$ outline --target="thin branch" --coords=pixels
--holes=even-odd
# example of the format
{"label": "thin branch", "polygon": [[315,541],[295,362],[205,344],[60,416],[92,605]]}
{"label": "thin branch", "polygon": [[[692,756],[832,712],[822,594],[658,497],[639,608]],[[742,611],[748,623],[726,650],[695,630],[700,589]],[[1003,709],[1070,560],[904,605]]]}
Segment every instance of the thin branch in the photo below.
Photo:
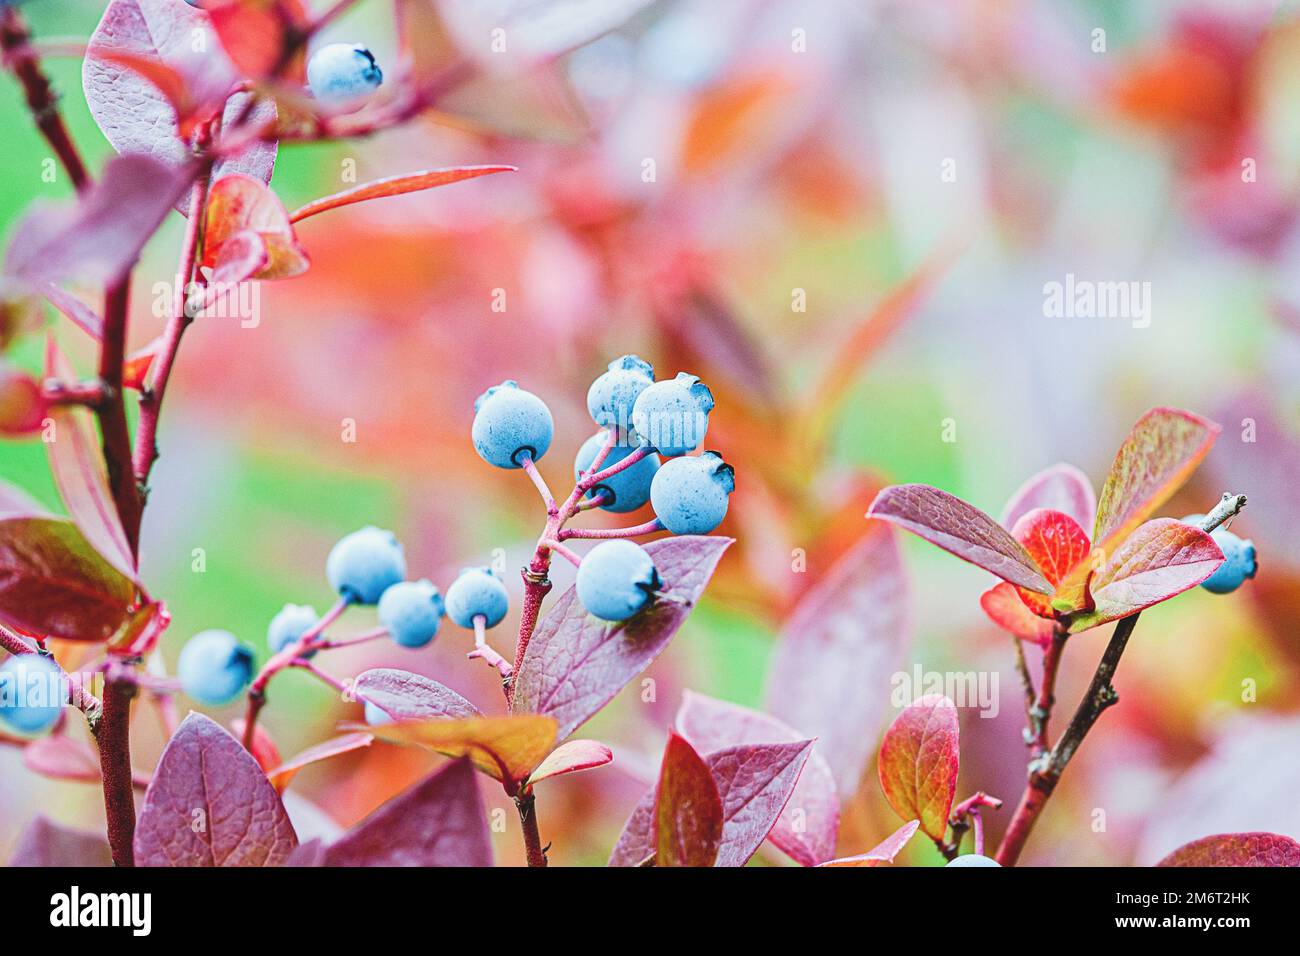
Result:
{"label": "thin branch", "polygon": [[578,539],[604,539],[631,538],[656,533],[665,529],[660,520],[656,518],[641,525],[609,529],[563,529],[559,535],[559,540]]}
{"label": "thin branch", "polygon": [[548,515],[554,516],[558,515],[559,510],[554,497],[545,480],[538,470],[533,460],[528,456],[524,456],[520,462],[520,466],[529,477],[539,493],[547,509]]}

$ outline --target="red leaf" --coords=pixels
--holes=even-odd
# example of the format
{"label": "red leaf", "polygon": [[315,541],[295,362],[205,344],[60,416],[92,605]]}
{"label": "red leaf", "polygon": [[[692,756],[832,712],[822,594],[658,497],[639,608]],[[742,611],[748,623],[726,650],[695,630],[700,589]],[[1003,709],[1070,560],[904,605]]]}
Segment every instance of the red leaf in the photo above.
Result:
{"label": "red leaf", "polygon": [[1051,620],[1037,615],[1027,606],[1015,587],[1005,582],[1000,582],[981,595],[980,602],[982,608],[995,625],[1021,638],[1046,646],[1052,638],[1054,625]]}
{"label": "red leaf", "polygon": [[866,516],[893,522],[959,557],[984,569],[1013,584],[1044,593],[1051,593],[1052,588],[1027,552],[1007,531],[978,509],[947,493],[926,485],[913,484],[888,487],[879,493]]}
{"label": "red leaf", "polygon": [[128,619],[110,641],[108,648],[111,653],[124,657],[142,657],[151,653],[156,647],[159,640],[171,622],[171,617],[164,603],[159,601],[151,601],[137,607],[129,616]]}
{"label": "red leaf", "polygon": [[27,633],[78,641],[108,641],[128,619],[136,588],[130,579],[104,560],[72,522],[52,517],[12,516],[0,519],[0,621]]}
{"label": "red leaf", "polygon": [[[278,748],[270,734],[261,724],[255,724],[251,752],[261,769],[269,775],[272,771],[281,765],[282,759]],[[246,724],[245,719],[241,717],[234,719],[231,723],[231,733],[239,740],[243,741]]]}
{"label": "red leaf", "polygon": [[820,865],[827,867],[874,867],[883,862],[892,862],[914,835],[920,826],[920,821],[914,820],[901,827],[874,848],[860,855],[832,860]]}
{"label": "red leaf", "polygon": [[514,795],[520,785],[554,748],[556,737],[556,723],[553,718],[539,715],[522,714],[503,716],[479,716],[455,719],[441,718],[410,720],[370,727],[348,724],[344,728],[368,731],[378,738],[392,742],[419,746],[453,757],[469,756],[476,767],[501,782],[509,795]]}
{"label": "red leaf", "polygon": [[621,688],[642,672],[668,644],[702,594],[723,552],[733,539],[716,536],[682,536],[650,542],[647,546],[668,594],[653,606],[623,624],[610,624],[590,616],[578,601],[573,587],[564,593],[536,629],[516,678],[513,712],[551,715],[559,722],[559,739],[565,738],[612,699]]}
{"label": "red leaf", "polygon": [[329,758],[370,746],[374,739],[373,734],[363,733],[350,733],[332,739],[306,749],[288,761],[268,771],[268,778],[277,791],[282,793],[297,773],[305,767]]}
{"label": "red leaf", "polygon": [[1054,586],[1090,552],[1090,542],[1082,527],[1069,514],[1040,507],[1023,514],[1012,528],[1012,536],[1022,544],[1048,581]]}
{"label": "red leaf", "polygon": [[1070,631],[1075,633],[1124,617],[1174,596],[1202,582],[1214,572],[1223,561],[1223,553],[1211,536],[1200,529],[1168,518],[1150,520],[1127,538],[1105,565],[1091,577],[1090,586],[1094,609],[1071,620]]}
{"label": "red leaf", "polygon": [[[288,31],[305,28],[311,21],[300,0],[206,0],[204,5],[226,53],[244,76],[257,80],[267,78],[281,63],[281,54],[289,40]],[[280,69],[278,77],[300,83],[305,79],[304,52],[302,46],[288,67]]]}
{"label": "red leaf", "polygon": [[[121,522],[107,479],[106,468],[92,413],[85,407],[66,405],[49,408],[49,416],[55,424],[52,441],[45,442],[52,474],[68,513],[87,540],[105,559],[124,575],[133,580],[138,580],[136,562]],[[47,340],[46,359],[46,376],[65,381],[75,380],[73,369],[51,335]]]}
{"label": "red leaf", "polygon": [[670,731],[655,794],[656,867],[710,867],[718,859],[724,824],[724,810],[720,794],[709,767],[685,739]]}
{"label": "red leaf", "polygon": [[593,740],[578,739],[568,741],[558,747],[542,761],[529,777],[527,785],[531,786],[547,778],[595,768],[610,763],[613,759],[612,752],[605,745]]}
{"label": "red leaf", "polygon": [[82,782],[98,782],[101,778],[99,761],[95,750],[85,743],[62,735],[57,735],[34,740],[23,749],[23,761],[27,768],[46,777]]}
{"label": "red leaf", "polygon": [[99,834],[73,830],[54,823],[43,816],[38,816],[24,832],[9,862],[9,867],[111,867],[113,863],[110,849],[106,840]]}
{"label": "red leaf", "polygon": [[[290,277],[306,270],[310,262],[298,243],[287,213],[278,197],[264,184],[246,175],[232,174],[215,181],[208,200],[204,255],[201,265],[214,267],[222,282],[237,282],[249,277],[265,279]],[[247,274],[248,262],[260,262],[256,271]],[[261,240],[261,248],[247,235],[251,234]]]}
{"label": "red leaf", "polygon": [[449,764],[375,811],[326,850],[324,860],[326,866],[488,867],[492,865],[491,845],[484,808],[470,762],[463,759]]}
{"label": "red leaf", "polygon": [[1157,865],[1162,867],[1300,867],[1300,843],[1286,836],[1263,832],[1250,832],[1207,836],[1184,845],[1161,860]]}
{"label": "red leaf", "polygon": [[364,201],[415,192],[495,173],[517,171],[517,167],[504,165],[479,165],[430,170],[384,178],[315,200],[298,209],[289,216],[289,221],[293,223],[329,210]]}
{"label": "red leaf", "polygon": [[123,367],[123,386],[139,391],[143,390],[150,368],[165,344],[165,337],[159,336],[152,340],[143,347],[126,358]]}
{"label": "red leaf", "polygon": [[443,717],[454,718],[480,716],[480,711],[466,699],[443,685],[424,676],[398,669],[378,668],[365,671],[357,677],[353,684],[353,691],[358,698],[374,705],[397,720],[407,720]]}
{"label": "red leaf", "polygon": [[30,374],[0,359],[0,435],[13,436],[31,435],[40,430],[48,410],[48,404],[42,392],[41,386]]}
{"label": "red leaf", "polygon": [[1060,463],[1043,470],[1031,477],[1012,495],[1005,508],[1000,523],[1010,530],[1024,514],[1039,507],[1066,513],[1085,530],[1093,527],[1096,514],[1096,499],[1090,482],[1082,471],[1070,464]]}
{"label": "red leaf", "polygon": [[944,840],[956,788],[959,764],[958,740],[959,732],[957,712],[951,700],[941,695],[926,695],[904,709],[886,732],[880,748],[878,765],[881,787],[892,808],[905,820],[919,819],[921,829],[935,841]]}
{"label": "red leaf", "polygon": [[222,727],[201,714],[191,712],[167,744],[143,801],[134,838],[135,861],[138,866],[189,866],[194,867],[277,866],[284,862],[298,842],[280,799],[253,757]]}
{"label": "red leaf", "polygon": [[823,578],[807,592],[784,625],[770,668],[765,697],[769,711],[806,735],[817,737],[817,749],[834,771],[841,794],[853,794],[857,789],[884,716],[885,695],[862,692],[865,687],[883,687],[899,666],[908,640],[908,588],[895,535],[885,526],[870,525],[862,540],[836,562]]}

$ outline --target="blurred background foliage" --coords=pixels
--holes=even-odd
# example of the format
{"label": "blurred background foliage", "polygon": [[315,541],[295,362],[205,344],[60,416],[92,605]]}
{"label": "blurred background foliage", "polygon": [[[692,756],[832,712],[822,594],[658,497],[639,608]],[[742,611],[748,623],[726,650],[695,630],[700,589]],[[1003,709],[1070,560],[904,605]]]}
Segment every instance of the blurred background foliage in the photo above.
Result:
{"label": "blurred background foliage", "polygon": [[[341,210],[300,227],[314,266],[300,279],[262,284],[258,326],[201,320],[186,338],[164,419],[143,544],[143,574],[174,615],[165,657],[200,628],[227,627],[265,652],[265,624],[285,601],[329,606],[323,558],[336,537],[369,522],[397,530],[415,573],[446,587],[459,567],[503,555],[512,590],[544,516],[526,479],[485,467],[468,442],[473,397],[509,377],[551,403],[558,437],[541,470],[557,486],[570,479],[572,455],[593,429],[583,407],[587,385],[613,356],[636,351],[667,376],[685,368],[704,376],[718,397],[709,439],[737,468],[737,490],[724,531],[739,538],[700,608],[652,670],[653,701],[634,684],[582,732],[615,748],[613,766],[547,784],[538,806],[556,864],[602,863],[653,767],[683,688],[758,706],[773,641],[796,598],[866,529],[861,515],[881,482],[931,482],[994,513],[1025,476],[1060,459],[1078,464],[1099,484],[1127,428],[1150,405],[1181,405],[1219,420],[1225,430],[1207,465],[1165,513],[1203,511],[1226,487],[1251,495],[1236,529],[1259,544],[1260,579],[1227,599],[1195,591],[1145,616],[1117,681],[1122,697],[1079,754],[1026,853],[1028,863],[1149,864],[1184,840],[1228,829],[1267,829],[1298,836],[1300,517],[1294,477],[1300,467],[1300,110],[1300,17],[1293,3],[962,2],[939,4],[842,0],[659,0],[612,33],[488,98],[363,141],[282,148],[272,186],[290,208],[356,181],[458,163],[514,163],[520,172]],[[1023,785],[1022,708],[1008,643],[976,606],[987,575],[909,537],[914,633],[906,668],[997,673],[1002,696],[996,719],[963,711],[963,793],[982,788],[1014,804]],[[300,830],[351,824],[437,763],[421,753],[379,746],[304,770],[291,787]],[[0,225],[8,230],[32,200],[70,196],[68,183],[41,180],[46,150],[12,82],[0,82]],[[45,780],[23,769],[17,750],[0,747],[0,859],[37,808],[69,823],[98,827],[102,813],[96,788]],[[340,652],[337,674],[383,665],[426,672],[492,709],[500,694],[487,670],[463,659],[473,637],[447,623],[431,651],[376,644]],[[300,674],[278,678],[264,720],[285,756],[322,739],[357,710]],[[1078,279],[1150,282],[1152,319],[1046,317],[1044,283]],[[130,343],[141,346],[161,330],[153,283],[170,281],[182,222],[172,216],[136,271]],[[112,152],[85,108],[77,59],[49,60],[71,128],[94,169]],[[870,771],[844,819],[841,852],[860,853],[896,826]],[[88,37],[105,4],[32,0],[25,8],[38,38]],[[382,65],[394,56],[390,5],[364,0],[325,37],[369,44]],[[0,444],[0,475],[58,508],[42,446],[34,441]],[[1062,669],[1058,729],[1086,684],[1106,637],[1094,630],[1072,641]],[[136,766],[149,768],[163,743],[152,713],[136,716]],[[488,787],[489,805],[506,810],[497,859],[520,862],[513,807]],[[63,324],[59,341],[88,370],[85,336]],[[15,360],[39,368],[39,339],[20,345]],[[904,859],[934,864],[938,854],[917,844]],[[861,693],[888,696],[890,674]],[[1010,809],[988,819],[996,838]],[[372,625],[363,610],[343,630]],[[512,645],[509,619],[495,638]]]}

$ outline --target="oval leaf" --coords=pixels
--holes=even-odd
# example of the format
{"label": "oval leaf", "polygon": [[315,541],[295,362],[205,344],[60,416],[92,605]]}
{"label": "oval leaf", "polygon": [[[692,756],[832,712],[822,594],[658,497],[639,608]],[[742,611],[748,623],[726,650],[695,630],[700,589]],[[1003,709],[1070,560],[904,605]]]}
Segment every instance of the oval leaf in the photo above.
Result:
{"label": "oval leaf", "polygon": [[473,704],[449,688],[427,677],[399,669],[379,668],[365,671],[356,678],[353,684],[353,691],[357,697],[374,705],[397,720],[407,720],[445,717],[456,718],[480,716],[480,712]]}
{"label": "oval leaf", "polygon": [[373,199],[393,196],[419,191],[500,172],[517,171],[517,167],[502,165],[481,165],[445,168],[399,175],[369,182],[313,201],[294,211],[288,218],[293,223],[328,210]]}
{"label": "oval leaf", "polygon": [[920,826],[920,821],[914,820],[901,827],[871,850],[864,854],[829,861],[820,865],[828,867],[874,867],[883,862],[892,862],[911,839]]}
{"label": "oval leaf", "polygon": [[9,862],[10,867],[111,867],[113,863],[109,845],[102,835],[69,829],[53,822],[39,815],[24,832]]}
{"label": "oval leaf", "polygon": [[1207,836],[1189,843],[1172,852],[1156,865],[1162,867],[1300,867],[1300,844],[1289,837],[1265,832],[1253,832]]}
{"label": "oval leaf", "polygon": [[1005,508],[1000,523],[1010,530],[1023,515],[1036,508],[1046,508],[1069,515],[1083,529],[1093,529],[1096,515],[1096,499],[1091,483],[1081,470],[1071,464],[1059,463],[1032,476],[1012,495]]}
{"label": "oval leaf", "polygon": [[554,749],[527,779],[530,786],[547,778],[595,768],[610,763],[613,759],[612,753],[608,747],[594,740],[571,740]]}
{"label": "oval leaf", "polygon": [[1005,582],[1000,582],[980,596],[981,607],[994,624],[1019,638],[1045,646],[1050,643],[1054,630],[1054,622],[1038,615],[1028,607],[1015,587]]}
{"label": "oval leaf", "polygon": [[724,550],[733,542],[730,538],[711,536],[683,536],[650,542],[646,546],[666,587],[667,597],[623,624],[610,624],[589,615],[577,600],[574,587],[566,591],[538,626],[516,678],[512,709],[516,712],[552,715],[559,724],[558,736],[562,740],[610,701],[624,686],[643,671],[668,644],[702,594]]}
{"label": "oval leaf", "polygon": [[412,720],[366,728],[349,724],[349,729],[367,730],[379,739],[424,747],[452,757],[468,756],[479,769],[503,783],[511,795],[552,750],[556,737],[556,721],[549,716],[527,715],[485,716],[456,719]]}
{"label": "oval leaf", "polygon": [[711,867],[718,858],[724,823],[724,810],[719,790],[708,765],[683,737],[671,732],[664,754],[655,795],[655,865],[661,867]]}
{"label": "oval leaf", "polygon": [[905,820],[919,819],[921,829],[935,841],[944,841],[956,788],[959,764],[957,711],[951,700],[941,695],[926,695],[904,709],[886,731],[879,753],[878,766],[881,787],[892,808]]}
{"label": "oval leaf", "polygon": [[88,744],[62,735],[37,739],[28,744],[23,750],[23,762],[26,767],[46,777],[82,782],[98,782],[101,778],[100,764],[96,752]]}
{"label": "oval leaf", "polygon": [[[253,867],[281,865],[297,845],[297,838],[282,803],[254,758],[223,728],[205,716],[191,712],[168,742],[143,802],[134,838],[135,860],[138,866]],[[203,826],[194,825],[201,818]]]}

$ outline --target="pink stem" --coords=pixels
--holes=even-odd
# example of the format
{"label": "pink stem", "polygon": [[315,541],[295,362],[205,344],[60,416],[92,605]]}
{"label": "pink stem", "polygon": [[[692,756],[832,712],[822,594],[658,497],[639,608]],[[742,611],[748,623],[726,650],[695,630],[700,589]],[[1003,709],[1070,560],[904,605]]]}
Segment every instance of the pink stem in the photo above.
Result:
{"label": "pink stem", "polygon": [[654,533],[665,530],[659,519],[657,518],[639,525],[627,527],[608,529],[565,529],[560,532],[559,540],[567,540],[572,538],[581,539],[601,539],[630,538]]}
{"label": "pink stem", "polygon": [[553,539],[546,539],[543,543],[547,548],[563,557],[576,567],[580,567],[582,559],[580,555]]}
{"label": "pink stem", "polygon": [[538,491],[547,508],[547,514],[553,516],[558,514],[558,508],[554,497],[546,482],[537,469],[535,464],[530,457],[525,456],[520,463],[521,468],[526,472]]}
{"label": "pink stem", "polygon": [[389,637],[389,632],[387,628],[381,627],[350,638],[340,639],[324,639],[315,641],[311,646],[310,650],[330,650],[358,645]]}
{"label": "pink stem", "polygon": [[475,631],[475,649],[467,654],[468,659],[481,659],[497,669],[504,681],[512,675],[513,669],[510,663],[486,643],[486,618],[482,615],[476,615],[474,619]]}

